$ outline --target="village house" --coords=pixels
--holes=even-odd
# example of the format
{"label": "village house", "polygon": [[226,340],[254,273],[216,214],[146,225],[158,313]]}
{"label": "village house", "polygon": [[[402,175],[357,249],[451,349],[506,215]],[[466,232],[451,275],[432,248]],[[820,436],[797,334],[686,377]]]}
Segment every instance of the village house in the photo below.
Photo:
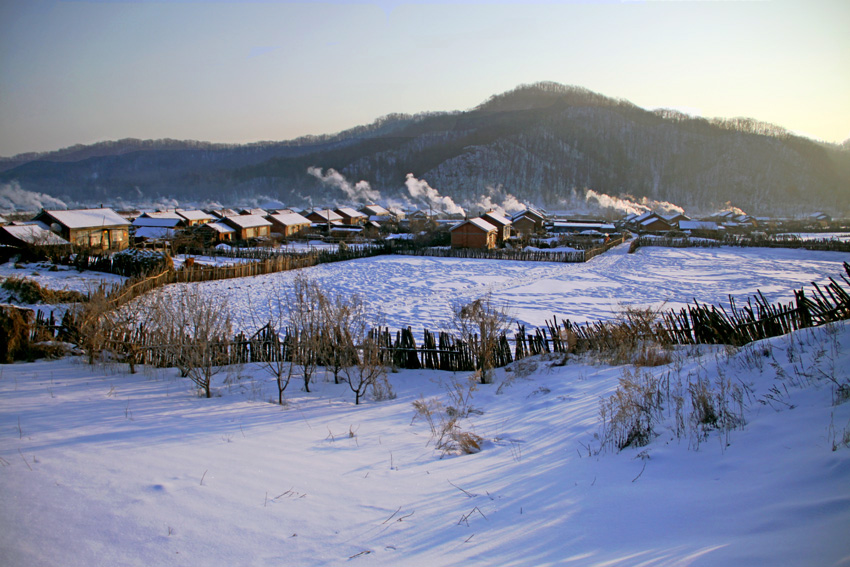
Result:
{"label": "village house", "polygon": [[187,227],[192,227],[197,226],[211,222],[214,220],[212,216],[200,210],[181,210],[179,209],[175,211],[183,220],[183,225]]}
{"label": "village house", "polygon": [[5,225],[0,226],[0,244],[20,248],[25,248],[29,246],[52,247],[70,246],[69,242],[58,235],[50,231],[43,223],[37,222],[32,223]]}
{"label": "village house", "polygon": [[172,241],[185,219],[174,211],[157,211],[155,212],[146,212],[136,218],[132,223],[132,230],[136,243],[145,242],[163,242]]}
{"label": "village house", "polygon": [[245,240],[255,238],[263,238],[269,236],[272,223],[261,216],[257,215],[239,215],[232,217],[225,217],[221,222],[235,230],[233,238],[237,240]]}
{"label": "village house", "polygon": [[248,209],[243,209],[239,211],[239,215],[248,215],[259,216],[264,217],[270,213],[262,208],[250,208]]}
{"label": "village house", "polygon": [[239,212],[233,209],[227,208],[223,208],[219,209],[211,209],[204,211],[214,217],[214,220],[220,220],[226,217],[234,216],[238,216]]}
{"label": "village house", "polygon": [[[379,205],[375,204],[370,204],[372,205],[367,205],[361,208],[360,211],[372,220],[387,220],[387,217],[391,217],[391,213],[385,208]],[[376,219],[372,217],[385,217],[382,219]]]}
{"label": "village house", "polygon": [[361,225],[365,223],[369,220],[369,217],[365,214],[348,207],[341,207],[334,210],[334,212],[342,218],[342,223],[348,225]]}
{"label": "village house", "polygon": [[309,228],[311,224],[310,220],[299,214],[290,212],[285,214],[273,214],[265,217],[272,225],[270,230],[272,234],[277,234],[285,238],[293,237],[299,234]]}
{"label": "village house", "polygon": [[466,220],[450,228],[452,248],[482,248],[491,249],[496,247],[498,228],[480,217]]}
{"label": "village house", "polygon": [[546,218],[544,214],[534,209],[528,209],[516,214],[512,218],[512,224],[514,232],[521,234],[533,234],[543,229]]}
{"label": "village house", "polygon": [[304,212],[300,213],[313,223],[320,224],[329,224],[333,223],[342,224],[343,219],[344,218],[332,210],[328,209],[323,209],[323,210]]}
{"label": "village house", "polygon": [[42,222],[52,231],[74,245],[89,249],[104,250],[123,250],[129,246],[129,231],[130,223],[110,208],[99,208],[97,209],[63,210],[43,210],[35,216],[33,220]]}
{"label": "village house", "polygon": [[508,240],[511,236],[511,229],[512,221],[504,216],[499,214],[494,211],[489,211],[480,217],[497,228],[497,242],[502,243]]}
{"label": "village house", "polygon": [[236,233],[235,229],[222,222],[211,222],[198,227],[198,232],[204,240],[215,244],[222,243],[229,243],[233,241]]}

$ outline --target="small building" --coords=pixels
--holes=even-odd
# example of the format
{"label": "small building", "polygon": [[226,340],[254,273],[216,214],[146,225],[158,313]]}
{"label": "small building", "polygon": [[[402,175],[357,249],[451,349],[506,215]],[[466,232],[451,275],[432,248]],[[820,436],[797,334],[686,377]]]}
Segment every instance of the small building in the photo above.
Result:
{"label": "small building", "polygon": [[701,221],[683,220],[678,222],[678,227],[681,231],[696,235],[715,236],[720,232],[722,227],[715,222],[711,221]]}
{"label": "small building", "polygon": [[526,209],[526,210],[516,214],[512,218],[512,223],[514,231],[521,234],[533,234],[543,229],[546,218],[544,214],[534,209]]}
{"label": "small building", "polygon": [[261,208],[250,208],[248,209],[243,209],[239,211],[239,215],[250,215],[263,217],[268,216],[269,212]]}
{"label": "small building", "polygon": [[341,225],[344,218],[332,210],[329,209],[315,210],[303,213],[301,214],[313,223],[322,224],[340,223]]}
{"label": "small building", "polygon": [[215,243],[228,243],[233,241],[236,233],[235,229],[222,222],[212,222],[203,225],[198,228],[198,234],[200,234],[205,241]]}
{"label": "small building", "polygon": [[504,216],[499,214],[494,211],[489,211],[480,217],[497,228],[497,242],[504,242],[510,238],[512,221]]}
{"label": "small building", "polygon": [[216,219],[220,220],[226,217],[234,216],[238,216],[239,212],[233,209],[227,208],[223,208],[219,209],[211,209],[204,211],[214,217],[214,221]]}
{"label": "small building", "polygon": [[221,222],[235,230],[233,238],[237,240],[245,240],[255,238],[263,238],[269,236],[272,223],[261,216],[257,215],[239,215],[231,217],[225,217]]}
{"label": "small building", "polygon": [[341,207],[334,210],[334,212],[340,216],[344,225],[361,225],[365,223],[369,220],[369,217],[365,214],[348,207]]}
{"label": "small building", "polygon": [[374,217],[388,217],[392,214],[385,208],[379,205],[375,204],[370,204],[372,205],[367,205],[361,208],[360,211],[369,218]]}
{"label": "small building", "polygon": [[646,232],[663,232],[670,231],[673,227],[664,219],[654,214],[640,221],[637,226],[638,230]]}
{"label": "small building", "polygon": [[8,224],[8,221],[4,218],[1,215],[0,217],[0,226]]}
{"label": "small building", "polygon": [[212,215],[206,213],[200,210],[177,210],[176,212],[181,218],[182,216],[184,226],[189,227],[197,226],[211,222],[214,220]]}
{"label": "small building", "polygon": [[498,228],[480,217],[466,220],[450,228],[452,248],[480,248],[491,249],[496,247]]}
{"label": "small building", "polygon": [[0,226],[0,244],[21,248],[32,246],[47,247],[53,247],[70,246],[70,242],[52,232],[43,224],[39,222]]}
{"label": "small building", "polygon": [[272,225],[270,231],[274,234],[278,234],[286,238],[294,236],[309,228],[311,224],[310,220],[299,214],[290,212],[285,214],[273,214],[265,217]]}
{"label": "small building", "polygon": [[60,210],[43,210],[35,216],[33,220],[42,222],[49,227],[51,231],[59,235],[64,239],[73,244],[84,248],[100,250],[122,250],[127,248],[129,244],[129,233],[130,222],[125,219],[109,208],[100,208],[96,209]]}

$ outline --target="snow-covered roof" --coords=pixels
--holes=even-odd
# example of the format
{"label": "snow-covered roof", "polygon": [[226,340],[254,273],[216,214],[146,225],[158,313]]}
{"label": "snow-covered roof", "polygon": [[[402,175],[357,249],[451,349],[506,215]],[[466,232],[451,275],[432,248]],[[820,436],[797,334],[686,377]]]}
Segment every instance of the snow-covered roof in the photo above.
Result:
{"label": "snow-covered roof", "polygon": [[452,231],[463,226],[467,224],[472,224],[477,227],[487,232],[493,231],[497,230],[497,227],[483,219],[479,217],[475,217],[477,218],[469,219],[453,226],[449,229]]}
{"label": "snow-covered roof", "polygon": [[373,204],[365,206],[361,209],[366,215],[373,216],[383,216],[391,214],[387,209],[379,205]]}
{"label": "snow-covered roof", "polygon": [[269,213],[267,211],[261,208],[251,208],[249,209],[244,209],[240,211],[240,215],[247,216],[265,216]]}
{"label": "snow-covered roof", "polygon": [[4,218],[1,215],[0,218],[0,225],[5,224],[7,224],[8,221]]}
{"label": "snow-covered roof", "polygon": [[140,226],[135,231],[135,237],[153,240],[169,239],[173,238],[175,232],[173,229],[163,226]]}
{"label": "snow-covered roof", "polygon": [[0,231],[4,231],[16,239],[30,244],[41,245],[67,245],[69,242],[49,230],[45,229],[43,225],[39,223],[33,223],[34,224],[14,225],[4,226],[0,227]]}
{"label": "snow-covered roof", "polygon": [[132,225],[136,227],[165,227],[172,228],[177,226],[183,219],[178,217],[174,218],[170,217],[150,217],[140,216],[133,221]]}
{"label": "snow-covered roof", "polygon": [[366,217],[367,215],[349,207],[342,207],[335,209],[335,212],[343,216],[346,216],[352,218],[357,218]]}
{"label": "snow-covered roof", "polygon": [[221,222],[212,222],[204,225],[205,228],[211,229],[219,233],[232,233],[236,231],[233,228]]}
{"label": "snow-covered roof", "polygon": [[308,217],[315,214],[319,216],[323,219],[329,222],[334,221],[339,221],[343,220],[342,216],[329,209],[323,209],[325,210],[312,211],[306,215],[304,215]]}
{"label": "snow-covered roof", "polygon": [[146,218],[167,219],[171,219],[184,220],[177,211],[154,211],[150,212],[145,212],[137,218]]}
{"label": "snow-covered roof", "polygon": [[261,216],[257,215],[237,215],[239,216],[227,217],[223,221],[234,224],[242,228],[250,228],[264,226],[271,226],[271,223]]}
{"label": "snow-covered roof", "polygon": [[45,210],[44,212],[48,214],[60,223],[70,229],[113,226],[129,226],[130,223],[113,210],[108,208],[100,208],[96,209],[64,210]]}
{"label": "snow-covered roof", "polygon": [[717,230],[720,228],[717,223],[709,221],[679,221],[678,226],[680,230],[708,230],[712,231]]}
{"label": "snow-covered roof", "polygon": [[486,212],[482,217],[486,220],[492,224],[498,224],[504,227],[512,224],[512,221],[504,216],[499,214],[494,211]]}
{"label": "snow-covered roof", "polygon": [[594,230],[611,231],[615,230],[615,226],[609,223],[595,222],[578,222],[556,221],[552,223],[552,228],[571,230],[584,230],[582,229]]}
{"label": "snow-covered roof", "polygon": [[200,210],[178,210],[177,213],[178,215],[187,220],[194,221],[208,221],[212,220],[212,216]]}
{"label": "snow-covered roof", "polygon": [[312,221],[297,213],[289,213],[285,214],[278,214],[270,215],[265,218],[273,219],[280,224],[287,226],[294,226],[306,224],[310,224]]}

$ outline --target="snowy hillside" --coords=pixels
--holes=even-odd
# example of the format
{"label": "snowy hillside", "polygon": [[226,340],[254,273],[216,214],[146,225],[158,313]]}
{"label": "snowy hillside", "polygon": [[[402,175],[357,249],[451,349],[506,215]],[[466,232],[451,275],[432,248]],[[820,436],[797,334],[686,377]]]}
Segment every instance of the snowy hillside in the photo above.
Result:
{"label": "snowy hillside", "polygon": [[836,385],[850,381],[850,324],[844,323],[733,349],[681,349],[672,365],[638,370],[674,383],[703,379],[734,384],[743,392],[742,428],[676,436],[675,411],[665,406],[648,446],[599,452],[599,405],[632,370],[591,360],[527,359],[497,373],[495,383],[472,390],[469,415],[460,424],[485,439],[480,453],[448,456],[435,449],[426,421],[414,418],[413,400],[435,396],[450,405],[446,386],[455,380],[465,387],[467,375],[432,371],[403,371],[390,376],[396,399],[355,406],[348,387],[319,379],[310,395],[291,387],[286,408],[268,402],[277,392],[270,376],[253,364],[219,375],[214,399],[203,399],[173,370],[154,370],[130,376],[123,365],[88,367],[77,358],[0,366],[0,565],[155,565],[538,565],[623,566],[652,565],[797,566],[850,564],[850,447],[850,403]]}

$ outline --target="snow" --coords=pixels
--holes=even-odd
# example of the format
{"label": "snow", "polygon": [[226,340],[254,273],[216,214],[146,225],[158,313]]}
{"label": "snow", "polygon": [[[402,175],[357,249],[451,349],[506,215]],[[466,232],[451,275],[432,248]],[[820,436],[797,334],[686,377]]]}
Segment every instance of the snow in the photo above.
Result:
{"label": "snow", "polygon": [[70,229],[109,226],[129,226],[130,223],[111,209],[107,208],[100,208],[98,209],[62,210],[45,210],[49,215]]}
{"label": "snow", "polygon": [[176,371],[151,369],[129,376],[123,366],[87,366],[76,358],[4,365],[0,377],[0,565],[127,566],[337,565],[343,563],[396,566],[491,565],[663,566],[846,565],[850,556],[850,483],[850,447],[833,448],[837,434],[850,430],[850,402],[833,406],[834,389],[827,375],[847,382],[850,365],[850,324],[846,323],[769,340],[734,352],[721,348],[682,351],[677,364],[644,370],[658,376],[727,375],[748,387],[745,427],[726,436],[713,432],[699,442],[674,437],[669,419],[662,419],[649,446],[594,454],[599,398],[612,394],[624,370],[587,359],[573,359],[562,367],[540,357],[496,372],[495,384],[479,386],[472,394],[473,413],[461,425],[486,439],[479,454],[440,457],[422,420],[413,421],[412,402],[422,395],[446,398],[444,384],[468,376],[434,371],[402,371],[390,376],[397,398],[355,406],[347,386],[319,379],[307,394],[291,384],[285,408],[268,402],[276,390],[269,376],[252,364],[230,370],[215,381],[216,398],[201,399]]}
{"label": "snow", "polygon": [[10,277],[24,278],[35,281],[42,287],[59,291],[62,290],[77,291],[85,294],[102,283],[108,285],[123,283],[127,278],[113,274],[93,271],[79,272],[76,268],[62,265],[56,265],[57,271],[49,271],[53,265],[49,262],[17,263],[20,268],[16,268],[16,262],[12,261],[0,265],[0,281]]}
{"label": "snow", "polygon": [[[454,303],[468,303],[489,293],[495,304],[505,306],[517,321],[536,328],[555,316],[578,323],[612,318],[623,304],[679,310],[696,298],[702,303],[727,306],[730,293],[741,303],[760,289],[770,302],[794,300],[793,290],[843,274],[842,262],[850,260],[849,253],[729,247],[709,248],[681,248],[645,247],[630,255],[626,243],[585,263],[560,263],[397,256],[382,256],[316,266],[305,271],[310,277],[330,293],[361,295],[373,314],[373,321],[397,330],[410,325],[418,336],[424,327],[432,330],[451,329],[451,308]],[[199,283],[204,295],[219,297],[228,302],[237,329],[252,333],[267,322],[263,309],[276,303],[298,272],[284,272],[270,275]],[[170,285],[163,293],[172,293],[176,288]]]}

